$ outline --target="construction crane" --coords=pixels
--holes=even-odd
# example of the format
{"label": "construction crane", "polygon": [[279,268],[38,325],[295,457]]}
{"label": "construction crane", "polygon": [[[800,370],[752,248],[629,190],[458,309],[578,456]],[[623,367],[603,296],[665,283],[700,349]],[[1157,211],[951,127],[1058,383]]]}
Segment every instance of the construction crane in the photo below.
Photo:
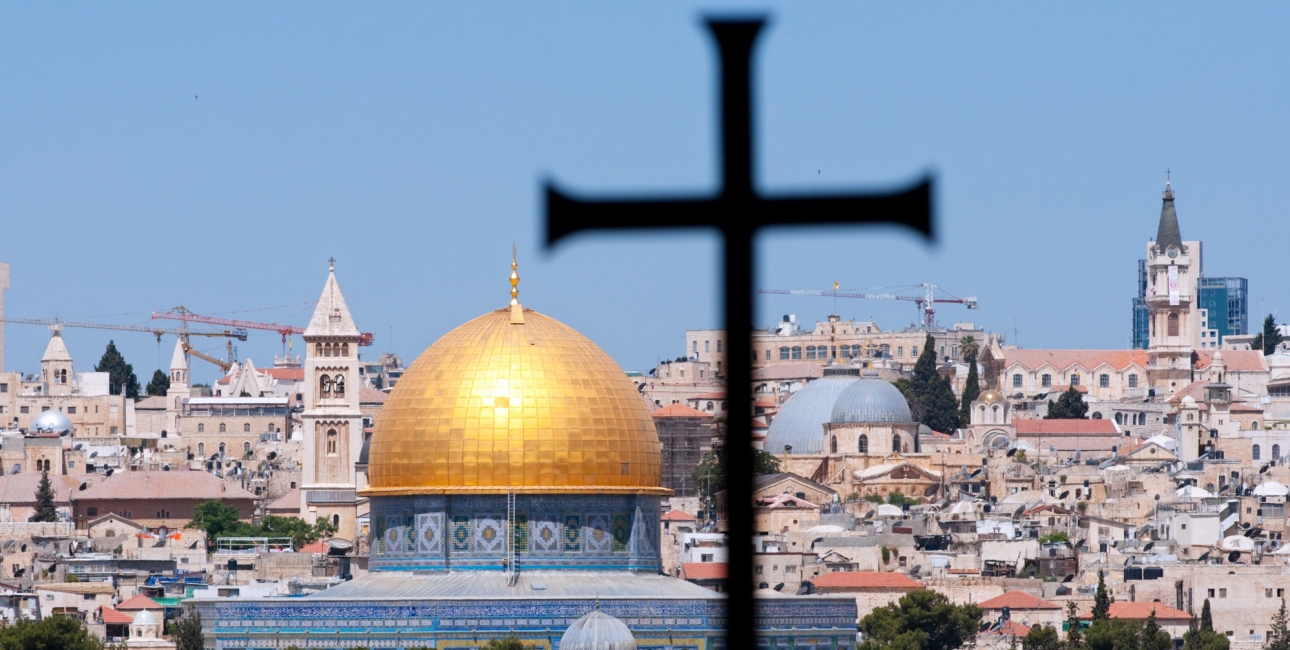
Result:
{"label": "construction crane", "polygon": [[[177,335],[181,340],[185,354],[190,354],[219,366],[226,373],[233,361],[232,340],[246,341],[248,337],[246,329],[234,329],[208,332],[194,331],[185,328],[164,328],[128,325],[121,325],[94,323],[67,322],[56,319],[37,319],[5,318],[0,321],[7,323],[42,325],[59,328],[78,328],[101,329],[149,333],[154,335],[159,343],[163,335]],[[208,337],[220,337],[227,338],[229,361],[225,362],[204,354],[192,348],[189,341],[191,336]]]}
{"label": "construction crane", "polygon": [[[935,329],[935,314],[934,303],[961,304],[970,309],[978,309],[978,302],[976,296],[955,297],[939,286],[927,283],[905,287],[889,288],[889,293],[866,293],[844,292],[836,290],[829,291],[761,289],[758,293],[786,295],[888,300],[914,301],[920,315],[920,319],[926,329]],[[922,295],[900,295],[917,289],[922,291]],[[936,297],[937,289],[950,297]]]}
{"label": "construction crane", "polygon": [[[166,312],[154,312],[151,317],[157,319],[177,320],[185,323],[184,328],[190,322],[218,325],[246,329],[252,329],[274,331],[281,335],[284,347],[289,337],[295,334],[303,334],[306,329],[294,326],[272,323],[265,323],[221,318],[196,314],[181,305]],[[361,333],[358,345],[363,346],[369,346],[373,344],[374,337],[372,333]]]}

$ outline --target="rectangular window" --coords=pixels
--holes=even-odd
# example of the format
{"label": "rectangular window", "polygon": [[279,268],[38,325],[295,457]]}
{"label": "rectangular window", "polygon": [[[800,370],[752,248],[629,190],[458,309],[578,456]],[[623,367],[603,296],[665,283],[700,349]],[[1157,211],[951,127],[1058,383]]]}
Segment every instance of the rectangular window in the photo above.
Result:
{"label": "rectangular window", "polygon": [[1267,598],[1271,598],[1273,594],[1273,589],[1271,588],[1265,588],[1265,597]]}
{"label": "rectangular window", "polygon": [[97,507],[89,507],[87,510],[87,516],[93,517],[98,515],[98,511]]}
{"label": "rectangular window", "polygon": [[1021,374],[1013,374],[1013,387],[1018,388],[1022,387],[1022,383],[1023,379]]}
{"label": "rectangular window", "polygon": [[1225,588],[1220,588],[1219,591],[1219,598],[1226,598],[1227,596],[1227,589]]}
{"label": "rectangular window", "polygon": [[8,391],[8,384],[6,383],[0,383],[0,393],[7,393]]}
{"label": "rectangular window", "polygon": [[1130,374],[1128,377],[1128,384],[1129,388],[1138,388],[1138,375],[1134,374]]}
{"label": "rectangular window", "polygon": [[70,414],[76,414],[77,410],[76,412],[77,407],[75,406],[68,406],[67,409],[67,413]]}
{"label": "rectangular window", "polygon": [[808,346],[806,349],[806,359],[816,359],[816,350],[815,346]]}
{"label": "rectangular window", "polygon": [[706,353],[710,352],[710,343],[707,339],[704,342],[704,352]]}
{"label": "rectangular window", "polygon": [[41,408],[42,413],[50,410],[50,408],[49,406],[45,406]]}
{"label": "rectangular window", "polygon": [[766,362],[771,360],[772,351],[768,348],[765,353],[765,358]]}
{"label": "rectangular window", "polygon": [[1279,598],[1284,597],[1285,588],[1277,588],[1276,591],[1276,596]]}
{"label": "rectangular window", "polygon": [[779,350],[780,360],[790,360],[790,353],[789,348],[785,347],[781,347]]}
{"label": "rectangular window", "polygon": [[899,358],[903,358],[904,354],[903,355],[904,350],[903,346],[898,346],[897,351],[897,357]]}
{"label": "rectangular window", "polygon": [[1099,377],[1099,387],[1104,388],[1110,388],[1110,380],[1109,375],[1105,374],[1101,374]]}
{"label": "rectangular window", "polygon": [[28,406],[20,406],[20,413],[23,414],[28,414],[30,411],[30,407]]}
{"label": "rectangular window", "polygon": [[719,340],[716,343],[716,352],[721,354],[722,350],[722,342],[723,341]]}
{"label": "rectangular window", "polygon": [[1052,374],[1043,374],[1041,377],[1041,386],[1045,388],[1051,387],[1052,383]]}
{"label": "rectangular window", "polygon": [[830,358],[836,359],[837,357],[837,347],[835,346],[830,346]]}
{"label": "rectangular window", "polygon": [[119,429],[115,426],[111,426],[113,427],[110,427],[110,435],[117,435]]}
{"label": "rectangular window", "polygon": [[792,360],[800,360],[802,357],[802,348],[794,346],[791,350],[791,355]]}
{"label": "rectangular window", "polygon": [[1070,377],[1070,386],[1076,386],[1080,385],[1080,377],[1078,373],[1072,373]]}
{"label": "rectangular window", "polygon": [[753,350],[751,354],[751,359],[752,363],[757,361],[757,354],[756,350]]}

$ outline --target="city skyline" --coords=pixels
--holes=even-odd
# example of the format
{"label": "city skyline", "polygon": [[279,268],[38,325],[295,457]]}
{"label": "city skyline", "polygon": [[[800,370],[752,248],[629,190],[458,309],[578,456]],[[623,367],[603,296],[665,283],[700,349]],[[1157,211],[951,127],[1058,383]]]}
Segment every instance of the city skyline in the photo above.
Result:
{"label": "city skyline", "polygon": [[[526,303],[589,333],[626,369],[646,370],[656,359],[680,356],[684,330],[717,327],[715,239],[701,235],[576,240],[553,255],[538,247],[538,187],[551,176],[575,190],[668,192],[712,183],[712,57],[691,4],[658,11],[637,7],[517,11],[496,22],[486,9],[401,7],[384,14],[353,15],[336,6],[303,18],[286,9],[262,8],[248,25],[243,11],[191,8],[146,15],[92,9],[71,17],[35,8],[5,8],[3,53],[17,64],[2,77],[15,91],[0,140],[0,202],[13,231],[0,252],[14,270],[6,311],[12,317],[143,323],[149,312],[184,304],[201,313],[224,313],[307,301],[332,255],[360,326],[378,337],[373,352],[393,349],[409,361],[461,320],[505,305],[510,243],[518,243]],[[1287,55],[1275,49],[1269,20],[1250,26],[1225,14],[1189,8],[1168,14],[1118,7],[1075,11],[912,11],[878,7],[823,9],[778,6],[755,66],[759,183],[770,190],[866,187],[905,181],[931,168],[936,173],[939,243],[930,247],[887,230],[770,234],[762,239],[760,288],[857,290],[929,282],[981,299],[981,310],[942,309],[941,322],[972,321],[1028,348],[1129,348],[1128,307],[1143,243],[1154,233],[1165,169],[1172,168],[1184,236],[1206,242],[1206,275],[1249,278],[1251,326],[1284,301],[1268,246],[1283,235],[1272,186],[1289,172],[1276,120],[1288,97],[1275,82]],[[112,337],[144,380],[169,354],[146,336],[81,330],[67,334],[79,370],[89,369]],[[8,369],[31,373],[48,336],[42,328],[7,325]],[[833,311],[830,300],[762,297],[757,321],[770,326],[785,312],[813,321]],[[841,314],[896,329],[915,320],[912,306],[871,302],[838,303]],[[258,332],[238,350],[266,366],[281,349],[276,335]],[[286,320],[296,308],[243,316]],[[181,38],[165,27],[189,24]],[[245,27],[235,44],[222,36]]]}

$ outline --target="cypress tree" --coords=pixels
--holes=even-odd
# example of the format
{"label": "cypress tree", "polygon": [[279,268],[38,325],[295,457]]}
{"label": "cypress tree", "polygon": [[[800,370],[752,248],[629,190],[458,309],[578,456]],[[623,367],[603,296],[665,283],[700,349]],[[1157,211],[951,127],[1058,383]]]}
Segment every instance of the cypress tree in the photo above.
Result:
{"label": "cypress tree", "polygon": [[149,396],[163,396],[167,395],[170,382],[168,374],[163,372],[158,368],[154,374],[146,389]]}
{"label": "cypress tree", "polygon": [[1287,611],[1285,599],[1283,597],[1278,613],[1273,616],[1271,628],[1268,634],[1267,650],[1290,650],[1290,621],[1287,616]]}
{"label": "cypress tree", "polygon": [[1205,599],[1202,610],[1200,626],[1202,630],[1213,632],[1213,624],[1209,600]]}
{"label": "cypress tree", "polygon": [[949,379],[937,376],[929,382],[928,388],[920,399],[923,409],[921,423],[926,425],[935,431],[946,433],[951,433],[959,427],[960,421],[960,408],[959,401],[955,398]]}
{"label": "cypress tree", "polygon": [[966,382],[961,397],[961,414],[960,419],[962,423],[970,422],[970,409],[971,403],[977,399],[981,392],[979,381],[976,356],[975,350],[967,356],[968,372]]}
{"label": "cypress tree", "polygon": [[[1092,622],[1104,621],[1109,619],[1109,606],[1114,602],[1114,598],[1107,590],[1105,585],[1103,572],[1099,569],[1098,574],[1098,584],[1095,596],[1092,617]],[[1206,607],[1205,612],[1208,613],[1208,601],[1206,601]]]}
{"label": "cypress tree", "polygon": [[1081,623],[1078,613],[1078,607],[1074,601],[1068,601],[1067,608],[1067,636],[1066,647],[1070,650],[1077,650],[1083,646],[1082,629]]}
{"label": "cypress tree", "polygon": [[54,502],[55,496],[49,476],[48,471],[42,469],[42,476],[35,495],[36,499],[35,513],[28,519],[32,522],[57,522],[59,518]]}
{"label": "cypress tree", "polygon": [[127,396],[133,399],[139,399],[140,385],[131,365],[127,363],[116,347],[114,341],[110,341],[95,370],[97,372],[109,372],[109,393],[118,395],[124,389]]}

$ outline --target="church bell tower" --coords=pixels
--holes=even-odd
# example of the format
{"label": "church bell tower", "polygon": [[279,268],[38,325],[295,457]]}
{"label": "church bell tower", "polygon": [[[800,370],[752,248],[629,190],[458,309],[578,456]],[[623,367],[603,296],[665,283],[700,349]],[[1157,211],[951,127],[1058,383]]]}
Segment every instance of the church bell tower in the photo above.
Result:
{"label": "church bell tower", "polygon": [[1157,395],[1171,395],[1192,381],[1192,353],[1198,346],[1201,325],[1197,291],[1199,279],[1202,273],[1202,242],[1182,240],[1174,203],[1175,196],[1168,180],[1162,196],[1162,209],[1156,239],[1148,243],[1146,260],[1148,283],[1146,300],[1149,310],[1148,378]]}
{"label": "church bell tower", "polygon": [[363,442],[363,420],[359,405],[358,347],[361,335],[352,318],[335,278],[333,261],[321,296],[303,337],[306,345],[302,417],[304,458],[301,494],[301,517],[311,524],[321,518],[338,525],[338,537],[356,541],[357,485],[355,467]]}

